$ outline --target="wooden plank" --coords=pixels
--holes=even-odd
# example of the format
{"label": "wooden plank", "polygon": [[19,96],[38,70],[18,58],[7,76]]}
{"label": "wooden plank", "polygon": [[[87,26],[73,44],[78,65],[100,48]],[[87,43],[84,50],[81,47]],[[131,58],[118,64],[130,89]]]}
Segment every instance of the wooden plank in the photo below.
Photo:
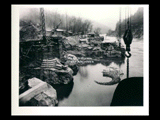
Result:
{"label": "wooden plank", "polygon": [[31,98],[40,93],[47,89],[48,87],[46,82],[42,82],[32,88],[26,91],[19,96],[19,100],[21,104],[24,104],[31,99]]}

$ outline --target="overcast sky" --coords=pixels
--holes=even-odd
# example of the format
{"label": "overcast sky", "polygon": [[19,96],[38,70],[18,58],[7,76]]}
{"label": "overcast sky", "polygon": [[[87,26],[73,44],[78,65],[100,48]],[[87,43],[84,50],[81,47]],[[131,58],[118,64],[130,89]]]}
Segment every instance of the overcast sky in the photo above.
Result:
{"label": "overcast sky", "polygon": [[79,17],[88,19],[96,21],[107,26],[113,30],[115,29],[116,24],[119,19],[120,7],[121,9],[121,19],[123,20],[125,17],[125,10],[129,9],[127,8],[129,7],[131,11],[131,14],[134,14],[140,6],[141,5],[31,5],[29,6],[21,6],[21,7],[25,9],[21,9],[19,11],[20,16],[23,16],[23,14],[27,13],[27,9],[24,8],[26,8],[30,7],[34,8],[35,7],[37,8],[44,7],[44,10],[50,11],[55,10],[60,13],[66,14],[67,12],[67,15],[73,15]]}

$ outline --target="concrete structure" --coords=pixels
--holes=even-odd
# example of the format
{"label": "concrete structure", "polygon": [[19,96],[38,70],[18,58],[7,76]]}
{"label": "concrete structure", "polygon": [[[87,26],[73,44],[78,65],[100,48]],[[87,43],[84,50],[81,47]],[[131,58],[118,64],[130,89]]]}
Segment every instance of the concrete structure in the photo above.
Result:
{"label": "concrete structure", "polygon": [[50,85],[37,78],[33,77],[35,78],[28,79],[28,86],[31,88],[19,95],[19,105],[22,106],[29,106],[27,105],[32,106],[54,106],[58,103],[57,98],[57,94],[55,89]]}

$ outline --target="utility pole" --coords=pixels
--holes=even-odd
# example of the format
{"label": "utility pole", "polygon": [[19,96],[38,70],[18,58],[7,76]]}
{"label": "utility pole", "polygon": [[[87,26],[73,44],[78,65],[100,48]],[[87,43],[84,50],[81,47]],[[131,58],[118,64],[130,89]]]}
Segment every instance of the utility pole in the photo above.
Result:
{"label": "utility pole", "polygon": [[48,41],[46,39],[46,35],[45,22],[44,12],[44,8],[40,8],[41,20],[42,27],[43,41],[47,44]]}

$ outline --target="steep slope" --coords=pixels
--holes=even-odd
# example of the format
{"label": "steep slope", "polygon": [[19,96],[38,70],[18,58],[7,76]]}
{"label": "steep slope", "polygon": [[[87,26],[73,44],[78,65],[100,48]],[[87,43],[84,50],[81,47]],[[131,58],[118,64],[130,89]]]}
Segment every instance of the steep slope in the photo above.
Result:
{"label": "steep slope", "polygon": [[[132,18],[128,18],[131,19],[131,27],[132,33],[134,38],[143,38],[143,8],[139,8],[136,13],[132,16],[130,17]],[[125,26],[127,26],[127,23],[128,19],[127,19],[126,19],[122,21],[121,24],[121,30],[122,36],[124,34],[125,30]],[[119,21],[116,25],[115,32],[118,33],[119,33]]]}

